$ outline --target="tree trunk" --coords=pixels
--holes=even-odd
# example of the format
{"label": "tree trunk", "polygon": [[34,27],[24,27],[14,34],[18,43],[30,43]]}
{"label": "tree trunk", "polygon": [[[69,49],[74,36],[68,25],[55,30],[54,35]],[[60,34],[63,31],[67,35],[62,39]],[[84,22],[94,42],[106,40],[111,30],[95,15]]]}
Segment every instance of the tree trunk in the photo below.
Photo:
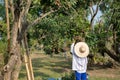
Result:
{"label": "tree trunk", "polygon": [[17,53],[18,58],[16,63],[14,67],[15,67],[13,70],[11,76],[12,74],[12,80],[17,80],[19,76],[19,73],[21,69],[21,63],[22,65],[21,56],[20,52],[21,54],[20,50],[20,46],[19,45],[17,50],[19,51],[17,51],[18,55]]}
{"label": "tree trunk", "polygon": [[[20,50],[21,46],[21,42],[23,39],[28,28],[34,25],[38,24],[41,19],[54,12],[58,10],[51,10],[50,12],[46,13],[40,17],[39,17],[32,22],[32,23],[28,25],[26,17],[27,15],[32,1],[31,0],[9,0],[10,3],[9,4],[10,9],[8,10],[11,10],[12,15],[13,19],[12,27],[11,27],[12,29],[10,38],[11,38],[10,48],[10,52],[8,54],[9,57],[7,62],[4,67],[3,72],[2,70],[3,74],[4,80],[17,80],[18,78],[19,73],[21,66],[22,61],[21,60],[21,52]],[[25,2],[24,1],[26,1],[27,4],[25,5],[21,4]],[[33,73],[31,73],[33,80],[34,80],[34,78]],[[33,72],[32,70],[32,66],[30,67],[31,71],[32,72]],[[31,60],[29,60],[30,64],[31,66]]]}
{"label": "tree trunk", "polygon": [[9,54],[8,52],[9,57],[8,62],[4,67],[3,73],[4,75],[4,80],[17,80],[18,78],[19,73],[21,65],[21,56],[20,52],[21,54],[20,49],[21,43],[19,39],[18,41],[18,34],[19,36],[18,32],[19,34],[19,29],[21,21],[20,22],[19,14],[16,13],[15,18],[12,29],[11,40],[11,49]]}
{"label": "tree trunk", "polygon": [[106,48],[105,47],[104,52],[105,52],[114,60],[120,63],[120,57],[117,55],[116,54],[114,51],[115,50],[110,50]]}
{"label": "tree trunk", "polygon": [[[8,62],[4,67],[4,80],[17,80],[19,72],[21,65],[21,57],[19,52],[21,51],[19,50],[20,48],[21,47],[17,46],[16,47],[12,49],[10,54],[11,54]],[[19,65],[18,66],[18,64],[19,64]]]}

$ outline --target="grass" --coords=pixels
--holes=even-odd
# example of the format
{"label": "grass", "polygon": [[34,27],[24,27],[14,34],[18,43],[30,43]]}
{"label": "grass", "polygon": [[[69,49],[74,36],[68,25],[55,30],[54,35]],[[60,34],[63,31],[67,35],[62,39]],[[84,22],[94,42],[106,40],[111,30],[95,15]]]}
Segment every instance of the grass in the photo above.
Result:
{"label": "grass", "polygon": [[[34,74],[35,80],[47,80],[47,78],[58,78],[63,77],[67,74],[68,74],[72,73],[71,66],[71,62],[72,60],[71,55],[68,55],[68,58],[66,58],[62,55],[55,55],[52,57],[51,57],[48,55],[43,54],[39,53],[39,54],[37,53],[35,53],[31,55],[32,59],[32,62]],[[100,68],[102,69],[88,70],[89,76],[89,80],[119,80],[120,78],[120,68],[118,69],[105,68],[107,69],[102,68],[104,69]],[[22,71],[21,69],[19,80],[27,80],[26,75],[25,65],[23,65],[22,67]]]}
{"label": "grass", "polygon": [[[71,65],[70,67],[71,63],[71,60],[69,60],[65,58],[63,57],[65,56],[58,56],[56,55],[52,57],[48,56],[50,55],[38,54],[32,54],[32,62],[34,73],[35,80],[39,80],[43,78],[53,77],[54,78],[58,78],[64,76],[64,75],[67,71],[68,69],[70,72],[71,69]],[[26,76],[25,66],[23,64],[22,69],[20,73],[20,77],[19,80],[25,80]]]}

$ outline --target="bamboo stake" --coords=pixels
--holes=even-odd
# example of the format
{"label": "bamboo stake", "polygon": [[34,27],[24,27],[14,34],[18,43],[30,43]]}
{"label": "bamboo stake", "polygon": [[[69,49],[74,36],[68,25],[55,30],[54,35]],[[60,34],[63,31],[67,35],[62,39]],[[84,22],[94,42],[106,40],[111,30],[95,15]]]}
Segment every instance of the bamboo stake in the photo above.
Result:
{"label": "bamboo stake", "polygon": [[[29,66],[28,58],[25,52],[26,51],[22,51],[24,52],[24,60],[25,58],[24,62],[25,60],[25,64],[27,75],[27,80],[31,80],[29,68],[28,64]],[[25,49],[25,45],[23,40],[22,42],[23,50]]]}
{"label": "bamboo stake", "polygon": [[30,56],[29,57],[29,63],[31,75],[31,79],[34,80],[34,76],[33,71],[32,62]]}
{"label": "bamboo stake", "polygon": [[25,32],[24,41],[26,51],[26,55],[28,60],[28,65],[30,74],[31,80],[34,80],[34,76],[33,71],[32,64],[30,56],[30,51],[28,50],[28,46],[26,34]]}
{"label": "bamboo stake", "polygon": [[8,45],[6,46],[8,46],[7,50],[9,54],[10,50],[10,32],[9,19],[8,6],[8,0],[5,0],[5,4],[6,16],[7,28],[7,35]]}
{"label": "bamboo stake", "polygon": [[30,80],[31,80],[31,74],[30,76],[29,66],[28,59],[26,55],[24,55],[25,60],[25,64],[27,73],[27,79]]}

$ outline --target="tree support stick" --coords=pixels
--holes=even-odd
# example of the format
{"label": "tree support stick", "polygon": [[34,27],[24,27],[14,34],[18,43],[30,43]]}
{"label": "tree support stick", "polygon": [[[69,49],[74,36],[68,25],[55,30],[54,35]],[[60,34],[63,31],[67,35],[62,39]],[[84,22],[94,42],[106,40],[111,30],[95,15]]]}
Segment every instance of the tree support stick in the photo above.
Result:
{"label": "tree support stick", "polygon": [[7,50],[9,54],[10,50],[10,32],[9,19],[8,6],[8,0],[5,0],[5,4],[6,16],[7,28],[7,33],[8,45],[6,46],[8,46]]}

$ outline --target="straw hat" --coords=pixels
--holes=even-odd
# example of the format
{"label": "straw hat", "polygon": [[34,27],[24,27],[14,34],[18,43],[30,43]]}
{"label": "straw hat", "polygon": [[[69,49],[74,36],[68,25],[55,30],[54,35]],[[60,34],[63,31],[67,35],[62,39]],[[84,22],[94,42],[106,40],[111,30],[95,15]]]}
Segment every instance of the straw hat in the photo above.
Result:
{"label": "straw hat", "polygon": [[75,54],[79,57],[87,57],[89,53],[89,49],[88,45],[84,42],[79,42],[75,44],[74,48]]}

